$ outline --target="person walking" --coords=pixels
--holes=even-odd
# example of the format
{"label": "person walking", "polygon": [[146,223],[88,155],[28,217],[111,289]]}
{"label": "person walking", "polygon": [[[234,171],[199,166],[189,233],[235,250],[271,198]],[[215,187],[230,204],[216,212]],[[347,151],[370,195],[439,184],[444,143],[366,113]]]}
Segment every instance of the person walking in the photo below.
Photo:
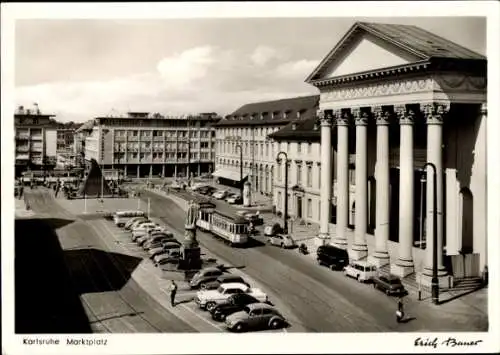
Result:
{"label": "person walking", "polygon": [[177,285],[174,280],[171,280],[170,290],[170,294],[171,306],[174,307],[175,307],[175,298],[177,291]]}
{"label": "person walking", "polygon": [[401,322],[404,317],[404,308],[403,301],[402,297],[399,297],[398,302],[398,308],[396,314],[396,319],[398,323],[402,323]]}

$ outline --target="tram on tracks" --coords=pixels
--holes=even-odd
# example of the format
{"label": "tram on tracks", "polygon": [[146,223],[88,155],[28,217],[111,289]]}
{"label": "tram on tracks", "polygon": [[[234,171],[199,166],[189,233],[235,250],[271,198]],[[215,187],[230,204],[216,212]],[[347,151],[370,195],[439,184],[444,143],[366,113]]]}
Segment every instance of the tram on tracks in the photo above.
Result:
{"label": "tram on tracks", "polygon": [[242,217],[236,214],[232,214],[216,210],[214,204],[210,202],[197,203],[200,207],[196,224],[201,230],[210,232],[217,237],[234,247],[243,246],[247,244],[249,239],[248,222]]}

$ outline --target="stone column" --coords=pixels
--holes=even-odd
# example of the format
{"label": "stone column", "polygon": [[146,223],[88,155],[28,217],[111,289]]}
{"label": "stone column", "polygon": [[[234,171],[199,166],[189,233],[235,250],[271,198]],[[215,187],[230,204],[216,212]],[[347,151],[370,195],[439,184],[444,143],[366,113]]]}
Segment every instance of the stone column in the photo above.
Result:
{"label": "stone column", "polygon": [[390,191],[389,144],[389,126],[391,113],[387,111],[383,111],[381,106],[374,109],[377,126],[377,152],[375,172],[376,182],[376,217],[375,240],[375,251],[370,261],[379,267],[389,263],[389,257],[387,245],[389,237],[390,211],[390,202],[389,195]]}
{"label": "stone column", "polygon": [[177,178],[177,165],[179,164],[175,163],[174,166],[174,178]]}
{"label": "stone column", "polygon": [[336,172],[337,176],[337,216],[336,235],[333,244],[338,247],[343,248],[347,248],[347,232],[349,208],[349,161],[348,138],[349,123],[350,119],[350,114],[337,111],[335,114],[337,127],[337,168]]}
{"label": "stone column", "polygon": [[[433,258],[434,249],[433,246],[434,238],[437,238],[437,255],[438,277],[443,278],[447,274],[443,264],[443,201],[444,197],[443,188],[443,162],[442,144],[443,140],[442,136],[443,118],[450,108],[446,105],[431,103],[423,106],[423,112],[425,113],[427,125],[427,162],[434,164],[436,168],[436,176],[432,167],[427,165],[426,181],[427,179],[426,192],[426,252],[422,283],[426,285],[432,276]],[[433,204],[434,194],[434,180],[436,177],[437,200],[437,236],[434,235],[434,208]],[[440,279],[440,285],[448,281]]]}
{"label": "stone column", "polygon": [[356,208],[354,241],[350,253],[350,257],[355,260],[363,259],[367,256],[368,252],[366,237],[368,217],[368,198],[367,194],[368,190],[367,169],[367,128],[369,116],[368,112],[363,112],[359,109],[353,109],[352,112],[355,118],[356,130],[355,179],[356,188],[355,193]]}
{"label": "stone column", "polygon": [[162,176],[164,179],[165,175],[165,164],[162,164]]}
{"label": "stone column", "polygon": [[149,175],[150,178],[152,178],[153,172],[153,166],[154,165],[150,164]]}
{"label": "stone column", "polygon": [[138,163],[136,170],[137,178],[140,178],[140,166]]}
{"label": "stone column", "polygon": [[126,178],[128,175],[128,170],[127,172],[128,168],[127,170],[128,165],[125,165],[124,168],[124,174]]}
{"label": "stone column", "polygon": [[319,116],[321,127],[321,166],[322,164],[321,177],[322,183],[320,188],[321,202],[320,232],[317,238],[317,245],[326,245],[330,238],[329,233],[329,221],[331,204],[332,190],[332,181],[331,177],[332,171],[332,152],[331,145],[332,147],[331,137],[332,133],[331,129],[333,117],[331,111],[326,112],[320,112]]}
{"label": "stone column", "polygon": [[404,277],[414,272],[414,266],[412,252],[413,244],[414,190],[414,168],[413,145],[413,128],[415,113],[413,110],[407,110],[405,106],[398,106],[394,108],[398,115],[400,126],[400,176],[399,199],[399,255],[396,263],[391,265],[391,273],[401,277]]}

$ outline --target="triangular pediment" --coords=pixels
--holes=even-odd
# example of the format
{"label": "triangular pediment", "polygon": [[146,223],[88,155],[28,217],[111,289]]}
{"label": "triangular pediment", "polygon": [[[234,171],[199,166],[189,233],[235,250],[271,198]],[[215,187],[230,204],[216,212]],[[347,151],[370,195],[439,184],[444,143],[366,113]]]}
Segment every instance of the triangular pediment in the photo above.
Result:
{"label": "triangular pediment", "polygon": [[422,56],[397,44],[392,40],[368,31],[362,25],[356,24],[346,34],[336,46],[321,62],[308,78],[307,82],[311,81],[334,78],[354,74],[379,70],[380,69],[404,65],[422,60]]}

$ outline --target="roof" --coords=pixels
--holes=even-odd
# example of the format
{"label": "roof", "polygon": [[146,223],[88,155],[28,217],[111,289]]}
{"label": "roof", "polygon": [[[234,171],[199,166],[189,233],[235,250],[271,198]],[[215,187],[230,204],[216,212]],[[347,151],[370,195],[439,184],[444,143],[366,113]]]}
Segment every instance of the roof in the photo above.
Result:
{"label": "roof", "polygon": [[430,61],[434,59],[452,59],[458,61],[485,61],[486,57],[440,36],[416,26],[411,25],[391,24],[364,22],[356,22],[344,36],[322,61],[306,80],[308,82],[320,79],[321,75],[336,58],[339,53],[349,46],[353,38],[364,32],[369,33],[380,39],[401,49],[418,58],[416,62],[421,61]]}
{"label": "roof", "polygon": [[277,140],[298,140],[319,141],[321,137],[320,125],[316,116],[314,117],[300,121],[301,120],[296,120],[290,123],[281,129],[269,135],[270,138]]}
{"label": "roof", "polygon": [[310,118],[316,115],[316,111],[319,103],[319,95],[311,95],[309,96],[303,96],[270,101],[257,102],[244,105],[220,121],[216,126],[241,125],[257,125],[280,124],[287,124],[292,120],[298,118],[300,113],[300,119],[305,119]]}
{"label": "roof", "polygon": [[255,309],[256,308],[264,308],[269,309],[276,310],[276,308],[268,304],[259,302],[260,303],[255,303],[249,304],[245,307],[247,307],[251,310]]}
{"label": "roof", "polygon": [[76,131],[76,132],[80,132],[86,130],[91,130],[94,126],[94,120],[89,120],[81,125]]}

